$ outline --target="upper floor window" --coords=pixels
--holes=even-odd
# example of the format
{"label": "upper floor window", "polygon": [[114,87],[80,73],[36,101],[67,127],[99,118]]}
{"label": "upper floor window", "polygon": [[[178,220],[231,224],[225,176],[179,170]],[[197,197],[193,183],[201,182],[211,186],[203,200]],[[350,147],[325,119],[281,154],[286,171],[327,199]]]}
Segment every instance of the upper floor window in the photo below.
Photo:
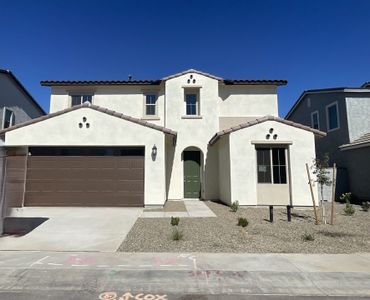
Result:
{"label": "upper floor window", "polygon": [[157,96],[154,94],[149,94],[145,95],[145,115],[148,116],[156,116],[157,114]]}
{"label": "upper floor window", "polygon": [[186,115],[189,116],[196,116],[200,114],[199,107],[199,92],[198,90],[190,89],[189,90],[185,90],[185,94],[186,110]]}
{"label": "upper floor window", "polygon": [[14,113],[11,109],[4,107],[3,111],[2,128],[3,129],[5,129],[14,125],[15,120]]}
{"label": "upper floor window", "polygon": [[327,130],[329,131],[337,129],[339,129],[339,117],[338,106],[338,102],[334,102],[326,107],[327,126]]}
{"label": "upper floor window", "polygon": [[286,153],[286,148],[257,148],[257,173],[258,183],[287,184],[287,176]]}
{"label": "upper floor window", "polygon": [[86,102],[92,103],[92,96],[91,94],[89,95],[72,95],[71,98],[71,106],[81,105],[82,104]]}
{"label": "upper floor window", "polygon": [[315,111],[311,113],[311,127],[314,129],[319,129],[320,125],[319,124],[319,115],[318,111]]}

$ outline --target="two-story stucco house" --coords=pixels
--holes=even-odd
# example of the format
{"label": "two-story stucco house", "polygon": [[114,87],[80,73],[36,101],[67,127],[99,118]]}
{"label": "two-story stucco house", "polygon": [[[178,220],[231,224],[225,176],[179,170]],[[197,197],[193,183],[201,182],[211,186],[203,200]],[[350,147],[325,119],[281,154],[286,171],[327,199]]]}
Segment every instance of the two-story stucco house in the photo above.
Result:
{"label": "two-story stucco house", "polygon": [[330,158],[331,164],[335,162],[338,168],[338,179],[337,188],[338,194],[345,192],[351,191],[354,195],[363,200],[370,200],[370,187],[369,183],[370,175],[370,149],[369,145],[370,127],[370,83],[365,83],[361,87],[351,88],[346,87],[309,90],[303,92],[286,116],[285,119],[304,124],[312,128],[327,132],[326,138],[316,140],[316,155],[320,158],[327,152]]}
{"label": "two-story stucco house", "polygon": [[[23,85],[10,70],[6,70],[0,69],[0,130],[6,129],[14,125],[22,123],[31,119],[45,115],[44,111]],[[11,176],[7,178],[4,178],[5,158],[6,154],[2,146],[2,142],[0,140],[0,194],[3,195],[4,180],[8,180],[8,189],[13,190],[11,186],[14,182]],[[3,207],[5,207],[2,197],[0,197],[0,233],[2,230],[2,223],[1,221],[3,213]]]}
{"label": "two-story stucco house", "polygon": [[277,87],[288,83],[283,80],[228,80],[195,70],[189,70],[156,80],[98,81],[42,81],[41,85],[51,87],[50,115],[1,131],[7,148],[17,155],[27,157],[27,167],[23,194],[12,195],[15,205],[59,206],[146,206],[163,205],[167,199],[217,199],[229,204],[236,200],[242,205],[283,205],[306,206],[312,205],[305,167],[315,156],[315,137],[325,136],[324,132],[278,118]]}

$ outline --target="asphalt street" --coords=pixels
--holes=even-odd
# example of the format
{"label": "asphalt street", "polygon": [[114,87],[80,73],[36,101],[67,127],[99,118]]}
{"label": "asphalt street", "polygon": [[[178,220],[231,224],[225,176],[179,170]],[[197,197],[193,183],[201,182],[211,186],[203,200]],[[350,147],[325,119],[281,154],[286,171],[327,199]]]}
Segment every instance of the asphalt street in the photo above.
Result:
{"label": "asphalt street", "polygon": [[78,299],[129,300],[212,299],[357,299],[362,298],[370,299],[370,254],[336,255],[263,254],[210,254],[146,253],[136,254],[131,253],[55,252],[0,251],[0,300],[27,299]]}

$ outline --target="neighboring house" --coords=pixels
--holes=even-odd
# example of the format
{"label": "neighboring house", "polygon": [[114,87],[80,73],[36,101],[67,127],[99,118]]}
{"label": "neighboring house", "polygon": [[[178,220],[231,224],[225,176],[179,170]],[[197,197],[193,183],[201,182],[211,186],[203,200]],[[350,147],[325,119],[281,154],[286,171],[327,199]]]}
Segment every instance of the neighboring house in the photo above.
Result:
{"label": "neighboring house", "polygon": [[0,132],[6,146],[13,149],[14,161],[26,155],[27,163],[26,176],[23,180],[23,194],[11,195],[14,206],[30,205],[45,206],[139,206],[163,205],[167,199],[182,199],[187,198],[220,200],[228,204],[238,200],[241,205],[283,205],[306,206],[312,205],[305,166],[315,157],[314,136],[325,136],[324,132],[279,118],[278,113],[277,87],[288,83],[283,80],[228,80],[195,70],[189,70],[156,80],[98,81],[42,81],[41,85],[51,87],[50,114]]}
{"label": "neighboring house", "polygon": [[[31,119],[45,115],[45,112],[25,88],[18,80],[11,71],[0,69],[0,125],[2,130],[6,129],[16,124],[22,123]],[[5,167],[5,152],[3,147],[0,147],[0,170],[1,194],[3,194],[2,190],[4,177],[3,176],[3,171]],[[10,179],[8,176],[8,185],[11,189],[10,185],[14,182],[10,175]],[[3,205],[2,200],[2,196],[0,202],[0,213],[2,210]],[[9,192],[16,193],[18,191],[14,190]]]}
{"label": "neighboring house", "polygon": [[316,154],[318,158],[322,158],[325,153],[329,154],[331,166],[335,161],[338,168],[338,173],[337,194],[344,192],[350,191],[359,198],[364,199],[370,199],[369,172],[369,159],[370,155],[369,148],[366,142],[367,135],[370,131],[370,83],[366,83],[359,88],[335,88],[308,90],[303,92],[285,118],[292,121],[301,123],[316,129],[328,132],[325,138],[316,140]]}

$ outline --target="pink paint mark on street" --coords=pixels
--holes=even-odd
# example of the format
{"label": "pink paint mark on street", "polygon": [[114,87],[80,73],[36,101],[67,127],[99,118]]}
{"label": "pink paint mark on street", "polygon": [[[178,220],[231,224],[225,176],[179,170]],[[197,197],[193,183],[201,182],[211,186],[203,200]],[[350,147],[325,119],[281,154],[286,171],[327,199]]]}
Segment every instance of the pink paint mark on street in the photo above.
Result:
{"label": "pink paint mark on street", "polygon": [[95,265],[96,263],[96,259],[92,257],[78,257],[74,255],[70,255],[64,262],[64,264],[73,265]]}

